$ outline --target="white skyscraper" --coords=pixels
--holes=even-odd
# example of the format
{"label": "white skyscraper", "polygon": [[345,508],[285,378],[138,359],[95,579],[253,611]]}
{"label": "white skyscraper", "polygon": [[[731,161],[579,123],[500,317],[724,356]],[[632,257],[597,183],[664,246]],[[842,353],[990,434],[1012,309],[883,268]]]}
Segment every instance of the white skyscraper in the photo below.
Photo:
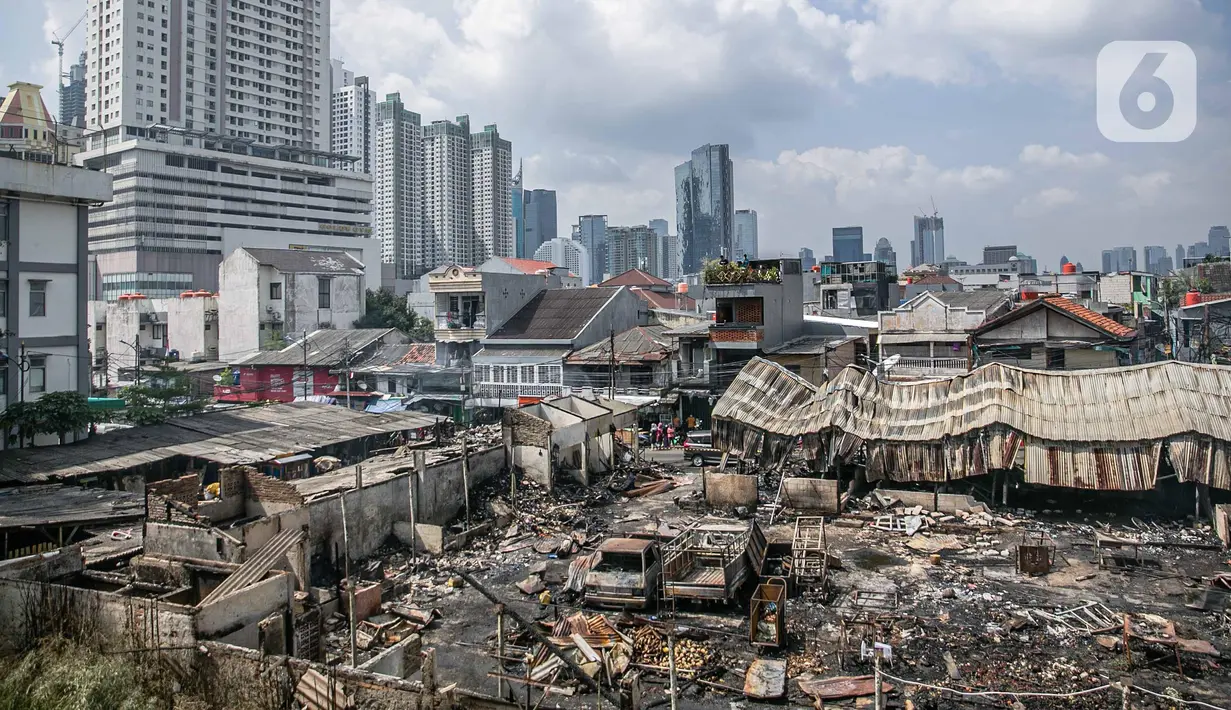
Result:
{"label": "white skyscraper", "polygon": [[382,262],[395,265],[396,278],[415,278],[437,266],[435,246],[424,236],[424,151],[420,115],[405,109],[397,93],[387,95],[385,101],[376,105],[376,140],[374,174],[374,233],[381,241]]}
{"label": "white skyscraper", "polygon": [[497,126],[492,124],[484,127],[483,131],[471,136],[471,161],[474,237],[473,258],[476,265],[491,257],[514,257],[516,245],[512,208],[510,197],[512,186],[512,151],[510,142],[500,137]]}
{"label": "white skyscraper", "polygon": [[239,0],[87,0],[86,147],[77,160],[115,176],[115,199],[90,211],[89,247],[103,299],[138,290],[150,296],[176,295],[188,288],[216,289],[221,258],[237,246],[372,249],[366,238],[371,232],[371,180],[365,175],[329,167],[346,158],[331,154],[331,70],[329,50],[330,0],[281,0],[274,2]]}
{"label": "white skyscraper", "polygon": [[[423,127],[424,167],[424,223],[425,237],[432,245],[437,263],[455,263],[463,265],[475,265],[472,169],[469,117],[464,115],[458,117],[456,122],[437,120]],[[511,177],[503,195],[510,195]]]}
{"label": "white skyscraper", "polygon": [[559,237],[547,241],[540,245],[532,257],[536,260],[547,261],[566,268],[581,279],[582,285],[588,285],[592,281],[590,256],[584,245],[575,239]]}
{"label": "white skyscraper", "polygon": [[376,94],[369,86],[368,76],[355,77],[352,72],[342,69],[340,61],[334,60],[336,70],[332,72],[334,79],[345,83],[334,85],[332,96],[332,134],[330,152],[351,156],[356,161],[340,160],[334,161],[337,168],[370,174],[374,172],[375,129],[376,123]]}
{"label": "white skyscraper", "polygon": [[88,0],[86,129],[105,129],[108,139],[149,135],[143,131],[153,124],[191,129],[273,146],[282,145],[329,151],[331,73],[329,44],[330,0],[280,0],[276,2],[221,0]]}

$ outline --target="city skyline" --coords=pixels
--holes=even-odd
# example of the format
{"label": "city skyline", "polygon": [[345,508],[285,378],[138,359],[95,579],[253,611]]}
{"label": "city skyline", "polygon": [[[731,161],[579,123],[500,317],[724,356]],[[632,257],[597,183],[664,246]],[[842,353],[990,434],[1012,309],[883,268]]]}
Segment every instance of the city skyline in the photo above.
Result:
{"label": "city skyline", "polygon": [[[903,25],[888,1],[861,14],[834,4],[762,14],[745,7],[723,14],[702,6],[634,13],[627,37],[571,67],[560,61],[570,35],[565,26],[603,26],[592,2],[577,0],[553,16],[540,9],[510,9],[509,33],[536,33],[534,47],[524,47],[487,25],[475,36],[454,31],[478,18],[471,6],[410,7],[392,0],[333,0],[329,49],[369,79],[379,94],[401,91],[408,108],[426,116],[483,115],[517,138],[531,184],[557,188],[560,215],[609,213],[615,223],[639,223],[649,214],[673,214],[672,170],[696,144],[728,142],[740,178],[741,203],[758,209],[762,252],[795,253],[809,225],[863,224],[868,235],[887,235],[906,261],[907,239],[900,225],[934,198],[952,222],[946,235],[949,250],[969,261],[985,241],[1017,241],[1053,265],[1059,253],[1093,265],[1106,244],[1092,244],[1086,235],[1115,231],[1115,242],[1142,249],[1164,233],[1187,245],[1203,240],[1209,226],[1230,222],[1217,199],[1227,193],[1229,75],[1226,62],[1204,62],[1197,133],[1183,144],[1126,147],[1106,142],[1095,131],[1089,68],[1104,41],[1160,29],[1195,46],[1198,55],[1228,43],[1227,14],[1212,7],[1149,1],[1130,14],[1105,0],[1093,0],[1086,14],[1024,9],[1041,27],[1029,38],[1014,31],[1021,18],[965,8],[924,14],[914,26]],[[43,84],[48,105],[58,113],[52,32],[70,27],[80,14],[80,0],[46,0],[14,13],[0,30],[0,73],[6,79]],[[608,62],[614,55],[636,57],[663,32],[672,35],[704,26],[693,40],[706,47],[712,37],[739,27],[741,44],[692,70],[649,62]],[[602,59],[601,81],[618,100],[565,109]],[[762,47],[800,47],[812,74],[783,73]],[[552,73],[552,86],[538,101],[525,101],[527,80]],[[85,45],[83,28],[65,42],[65,70]],[[969,93],[998,76],[1011,80],[1012,91]],[[930,108],[910,123],[894,108],[903,102]],[[763,126],[749,106],[770,107],[779,119]],[[414,52],[389,51],[404,41],[403,27],[418,40]],[[812,130],[816,114],[831,117],[823,139]],[[1038,38],[1050,33],[1070,38],[1062,48]],[[915,38],[945,37],[945,52]],[[907,45],[931,62],[906,62]],[[735,61],[747,48],[765,62]],[[816,33],[826,33],[827,49],[817,49]]]}

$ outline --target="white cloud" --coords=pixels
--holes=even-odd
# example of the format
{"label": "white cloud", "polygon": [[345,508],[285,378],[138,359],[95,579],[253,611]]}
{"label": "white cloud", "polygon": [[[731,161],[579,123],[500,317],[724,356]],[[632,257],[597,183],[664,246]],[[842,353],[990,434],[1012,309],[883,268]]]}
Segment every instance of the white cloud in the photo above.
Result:
{"label": "white cloud", "polygon": [[1198,2],[1167,0],[909,0],[867,0],[866,7],[873,18],[852,28],[852,41],[848,51],[854,79],[867,82],[882,77],[906,77],[936,84],[986,82],[998,76],[1088,88],[1093,82],[1092,64],[1098,48],[1112,40],[1174,36],[1178,31],[1201,32],[1209,27],[1210,17]]}
{"label": "white cloud", "polygon": [[1035,217],[1043,215],[1061,207],[1077,203],[1080,198],[1079,194],[1072,189],[1061,187],[1050,187],[1021,199],[1014,209],[1014,215],[1020,217]]}
{"label": "white cloud", "polygon": [[1120,180],[1120,185],[1132,192],[1140,202],[1146,205],[1150,205],[1154,203],[1162,192],[1172,181],[1172,176],[1170,172],[1164,170],[1138,175],[1125,175]]}
{"label": "white cloud", "polygon": [[1079,155],[1063,151],[1057,146],[1046,147],[1038,144],[1032,144],[1024,147],[1019,155],[1019,161],[1024,164],[1038,166],[1046,168],[1092,168],[1104,166],[1110,162],[1107,156],[1098,152]]}

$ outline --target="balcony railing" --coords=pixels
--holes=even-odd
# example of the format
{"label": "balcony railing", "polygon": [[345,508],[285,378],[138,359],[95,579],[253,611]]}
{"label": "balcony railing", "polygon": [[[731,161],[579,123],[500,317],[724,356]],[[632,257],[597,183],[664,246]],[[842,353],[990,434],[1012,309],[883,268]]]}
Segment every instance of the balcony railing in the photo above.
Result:
{"label": "balcony railing", "polygon": [[892,367],[888,368],[888,374],[891,378],[908,377],[950,377],[968,372],[968,362],[966,358],[960,357],[933,358],[925,357],[901,357]]}
{"label": "balcony railing", "polygon": [[436,314],[436,329],[441,330],[452,330],[469,329],[486,330],[486,315],[482,313],[477,314],[452,312]]}
{"label": "balcony railing", "polygon": [[712,261],[705,265],[703,276],[706,285],[726,285],[768,283],[781,283],[781,275],[778,267],[757,264],[745,265],[734,262],[723,264],[717,261]]}

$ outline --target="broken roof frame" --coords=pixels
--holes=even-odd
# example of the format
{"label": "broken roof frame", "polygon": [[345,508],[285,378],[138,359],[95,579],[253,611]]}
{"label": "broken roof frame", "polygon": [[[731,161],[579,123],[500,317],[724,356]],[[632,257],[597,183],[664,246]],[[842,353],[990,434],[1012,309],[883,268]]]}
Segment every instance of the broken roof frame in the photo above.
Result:
{"label": "broken roof frame", "polygon": [[773,362],[755,357],[740,373],[712,410],[715,446],[741,456],[757,452],[767,466],[783,461],[801,437],[807,458],[827,462],[850,459],[860,448],[866,452],[868,480],[941,482],[1021,467],[1027,483],[1101,490],[1149,490],[1154,488],[1164,446],[1180,480],[1231,490],[1231,367],[1170,361],[1126,367],[1079,371],[1043,371],[992,363],[966,374],[933,382],[905,383],[882,382],[862,368],[848,366],[821,389]]}

